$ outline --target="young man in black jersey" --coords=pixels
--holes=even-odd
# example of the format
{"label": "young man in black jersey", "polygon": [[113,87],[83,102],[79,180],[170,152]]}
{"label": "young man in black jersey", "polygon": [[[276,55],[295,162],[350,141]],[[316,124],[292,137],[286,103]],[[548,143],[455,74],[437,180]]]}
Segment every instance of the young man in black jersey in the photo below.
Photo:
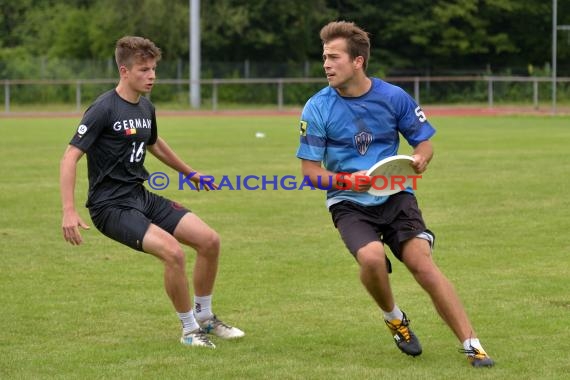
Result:
{"label": "young man in black jersey", "polygon": [[[105,235],[136,250],[151,254],[163,261],[165,289],[182,323],[183,329],[181,343],[185,345],[215,348],[207,333],[226,339],[241,338],[245,332],[221,322],[213,313],[211,305],[213,288],[217,272],[220,247],[219,235],[197,216],[179,204],[148,191],[143,185],[149,174],[143,166],[147,150],[169,167],[187,176],[195,171],[178,156],[157,133],[155,108],[144,95],[150,92],[154,84],[157,63],[161,57],[161,52],[152,41],[141,37],[127,36],[117,41],[115,53],[120,79],[117,87],[101,95],[87,110],[61,161],[60,182],[63,211],[62,229],[65,240],[75,246],[83,243],[79,228],[89,228],[76,211],[74,197],[77,162],[86,153],[88,164],[89,191],[86,205],[95,226]],[[193,272],[194,307],[192,307],[186,270],[185,254],[181,244],[191,246],[197,254]],[[197,172],[190,179],[199,185],[201,173]],[[207,182],[211,189],[217,189],[217,184]]]}

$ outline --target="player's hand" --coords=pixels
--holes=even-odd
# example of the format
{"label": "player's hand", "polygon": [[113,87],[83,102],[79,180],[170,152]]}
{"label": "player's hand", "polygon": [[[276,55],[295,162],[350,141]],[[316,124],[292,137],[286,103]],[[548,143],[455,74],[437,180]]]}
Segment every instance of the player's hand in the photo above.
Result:
{"label": "player's hand", "polygon": [[365,192],[369,190],[371,186],[372,182],[371,181],[371,177],[367,175],[367,171],[365,170],[352,173],[350,177],[353,182],[352,185],[352,190],[356,192]]}
{"label": "player's hand", "polygon": [[429,161],[424,157],[420,155],[416,154],[412,156],[413,160],[414,161],[410,164],[416,173],[419,174],[423,173],[427,168]]}
{"label": "player's hand", "polygon": [[78,245],[82,243],[82,238],[80,233],[79,228],[88,229],[90,228],[80,217],[75,210],[65,211],[63,215],[62,227],[64,239],[68,242],[73,245]]}
{"label": "player's hand", "polygon": [[341,190],[351,190],[357,192],[365,192],[369,190],[372,184],[371,179],[366,173],[368,172],[364,170],[348,174],[342,174],[340,178],[338,178],[337,183],[337,188]]}
{"label": "player's hand", "polygon": [[204,189],[207,191],[213,190],[217,190],[218,189],[218,185],[214,182],[214,178],[211,176],[206,175],[198,172],[196,172],[196,174],[191,177],[190,180],[194,183],[197,190],[198,191],[202,190],[200,189]]}

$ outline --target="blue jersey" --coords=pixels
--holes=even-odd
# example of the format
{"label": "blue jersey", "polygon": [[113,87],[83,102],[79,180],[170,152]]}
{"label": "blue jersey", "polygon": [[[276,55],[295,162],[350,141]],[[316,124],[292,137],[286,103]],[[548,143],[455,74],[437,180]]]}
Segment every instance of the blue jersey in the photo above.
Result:
{"label": "blue jersey", "polygon": [[[341,97],[334,88],[329,86],[321,90],[308,100],[302,112],[300,126],[300,145],[297,152],[297,158],[321,162],[327,170],[337,173],[343,172],[350,173],[368,169],[380,160],[398,154],[400,134],[405,138],[409,145],[415,147],[435,134],[435,130],[427,120],[423,112],[411,96],[401,88],[376,78],[371,78],[372,84],[371,89],[365,94],[359,97]],[[384,203],[388,196],[373,196],[366,192],[362,193],[331,188],[327,192],[327,207],[344,200],[349,200],[364,205],[376,205]]]}

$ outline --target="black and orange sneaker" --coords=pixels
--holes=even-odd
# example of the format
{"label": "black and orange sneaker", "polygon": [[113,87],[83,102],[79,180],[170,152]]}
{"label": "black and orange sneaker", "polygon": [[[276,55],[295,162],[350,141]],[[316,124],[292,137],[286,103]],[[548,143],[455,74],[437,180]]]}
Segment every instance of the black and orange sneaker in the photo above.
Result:
{"label": "black and orange sneaker", "polygon": [[418,339],[409,327],[410,322],[407,318],[406,314],[404,312],[402,320],[395,319],[390,321],[384,320],[391,333],[398,348],[404,353],[413,357],[418,356],[422,353],[422,349]]}
{"label": "black and orange sneaker", "polygon": [[472,346],[468,350],[462,349],[458,350],[462,353],[466,354],[469,362],[472,366],[477,368],[488,367],[492,367],[495,363],[483,349],[478,349]]}

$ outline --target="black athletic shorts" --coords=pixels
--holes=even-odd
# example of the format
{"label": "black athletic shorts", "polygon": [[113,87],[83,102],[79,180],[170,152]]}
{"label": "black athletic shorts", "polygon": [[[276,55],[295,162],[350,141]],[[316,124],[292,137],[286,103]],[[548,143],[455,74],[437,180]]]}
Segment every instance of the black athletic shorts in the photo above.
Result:
{"label": "black athletic shorts", "polygon": [[358,250],[373,241],[380,241],[388,245],[395,256],[402,262],[401,246],[403,242],[418,236],[427,239],[432,247],[435,237],[426,227],[414,195],[407,192],[399,192],[389,197],[385,203],[375,206],[365,206],[349,201],[343,201],[333,205],[329,209],[335,226],[338,230],[346,246],[355,258]]}
{"label": "black athletic shorts", "polygon": [[142,244],[144,236],[150,224],[154,224],[172,234],[183,216],[190,211],[179,204],[147,190],[142,187],[128,196],[101,207],[94,206],[89,208],[92,221],[99,231],[108,237],[139,251],[143,251]]}

